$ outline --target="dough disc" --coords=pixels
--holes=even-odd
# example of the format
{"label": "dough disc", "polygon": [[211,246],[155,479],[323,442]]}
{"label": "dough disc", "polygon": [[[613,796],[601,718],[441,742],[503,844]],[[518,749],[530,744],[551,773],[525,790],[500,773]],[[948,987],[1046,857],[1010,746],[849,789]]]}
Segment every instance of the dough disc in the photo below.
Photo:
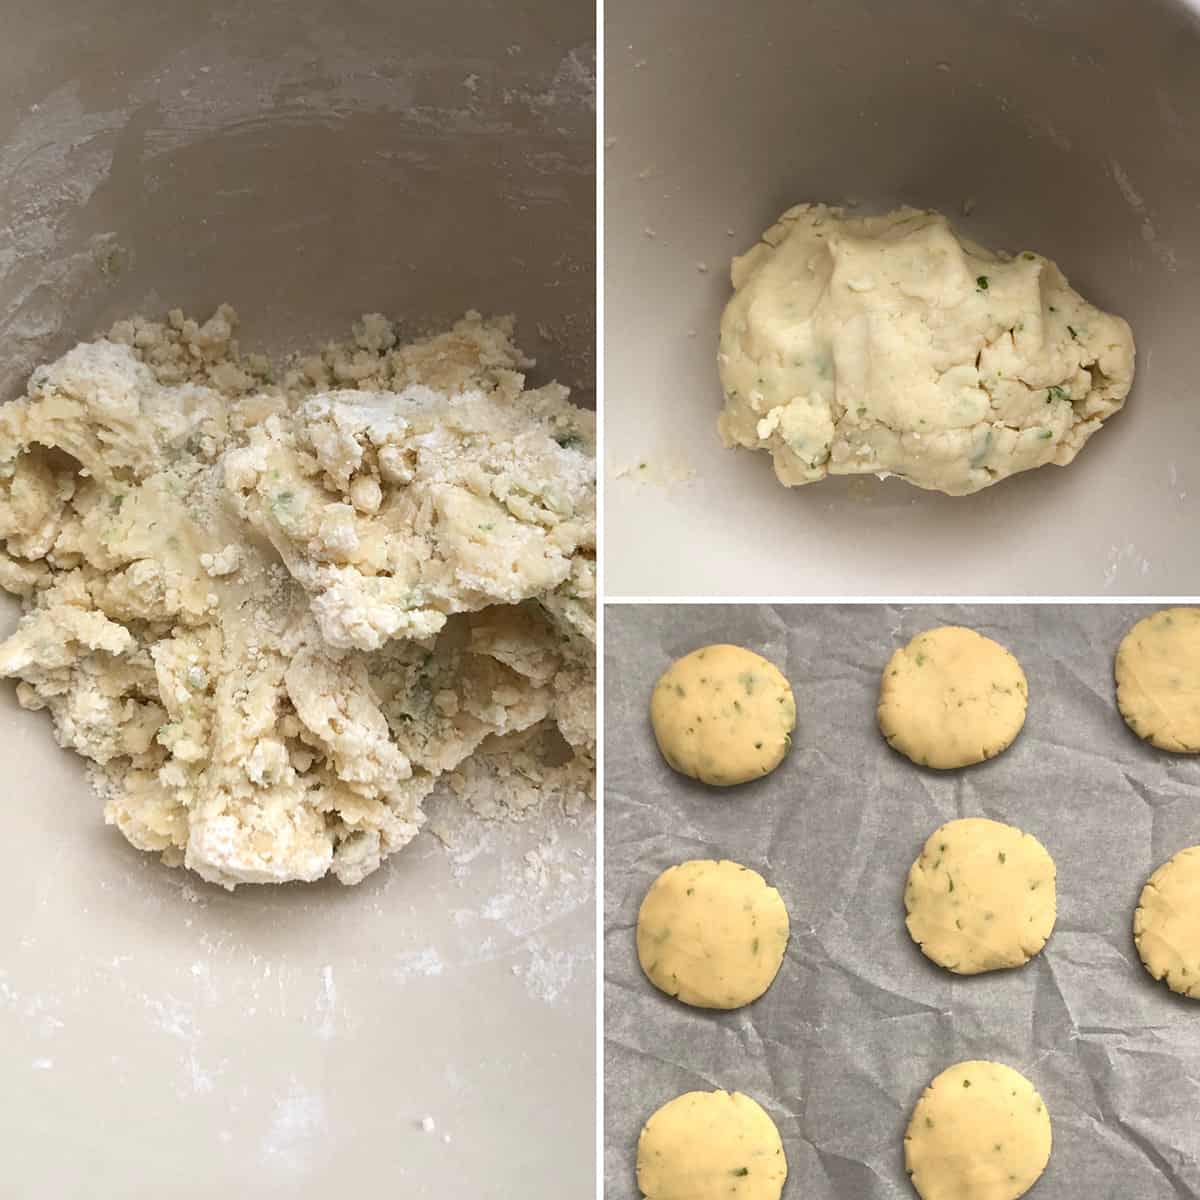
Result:
{"label": "dough disc", "polygon": [[954,820],[938,828],[928,839],[909,872],[905,895],[908,931],[927,958],[960,975],[1021,966],[1042,949],[1053,928],[1056,915],[1056,869],[1051,856],[1037,839],[1014,827],[984,818]]}
{"label": "dough disc", "polygon": [[753,1002],[770,987],[783,960],[789,934],[789,918],[780,894],[756,872],[732,861],[694,860],[666,869],[650,887],[640,907],[637,928],[637,951],[642,970],[656,987],[689,1005],[712,1009],[734,1009]]}
{"label": "dough disc", "polygon": [[1156,979],[1165,981],[1170,989],[1184,996],[1200,999],[1200,846],[1193,846],[1179,852],[1152,874],[1142,890],[1133,925],[1135,943],[1146,970]]}
{"label": "dough disc", "polygon": [[761,656],[739,646],[719,644],[703,647],[675,661],[658,680],[651,701],[651,720],[658,746],[667,762],[678,772],[712,785],[729,786],[760,778],[775,769],[786,755],[795,721],[795,704],[789,684],[778,668]]}
{"label": "dough disc", "polygon": [[1027,703],[1027,682],[1019,663],[1007,649],[970,629],[949,626],[924,631],[892,655],[883,673],[877,713],[880,728],[889,745],[916,763],[938,769],[962,767],[992,758],[1011,745],[1023,726]]}
{"label": "dough disc", "polygon": [[904,1140],[906,1168],[918,1193],[925,1200],[1016,1200],[1032,1187],[1046,1167],[1051,1151],[1051,1125],[1044,1104],[1029,1080],[1008,1066],[987,1061],[966,1061],[946,1069],[930,1083],[915,1106]]}
{"label": "dough disc", "polygon": [[647,1121],[638,1140],[637,1171],[639,1189],[650,1200],[779,1200],[787,1174],[787,1164],[780,1136],[772,1119],[756,1101],[738,1092],[686,1092],[658,1109]]}
{"label": "dough disc", "polygon": [[1159,611],[1135,623],[1118,647],[1115,664],[1118,708],[1131,730],[1140,737],[1165,750],[1180,753],[1200,753],[1200,608],[1180,607]]}

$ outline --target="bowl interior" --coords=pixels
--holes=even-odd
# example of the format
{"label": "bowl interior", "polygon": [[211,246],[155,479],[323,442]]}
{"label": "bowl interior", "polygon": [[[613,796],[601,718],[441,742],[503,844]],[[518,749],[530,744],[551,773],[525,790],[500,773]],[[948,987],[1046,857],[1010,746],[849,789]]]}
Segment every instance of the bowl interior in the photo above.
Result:
{"label": "bowl interior", "polygon": [[[718,2],[612,0],[607,9],[606,200],[607,588],[617,595],[846,595],[1175,593],[1200,590],[1200,562],[1180,552],[1200,506],[1200,417],[1195,403],[1197,268],[1200,264],[1200,14],[1189,4],[1165,0],[1061,0],[1051,3],[920,0],[905,4],[820,0],[803,6],[764,0],[752,21]],[[1054,257],[1083,296],[1131,321],[1138,344],[1137,378],[1126,409],[1092,440],[1069,469],[1041,468],[964,499],[922,492],[898,480],[836,478],[789,492],[776,484],[767,455],[725,451],[714,430],[721,399],[715,364],[717,323],[729,293],[728,266],[785,208],[814,199],[882,212],[901,203],[940,209],[984,244],[1015,252],[1028,247]]]}

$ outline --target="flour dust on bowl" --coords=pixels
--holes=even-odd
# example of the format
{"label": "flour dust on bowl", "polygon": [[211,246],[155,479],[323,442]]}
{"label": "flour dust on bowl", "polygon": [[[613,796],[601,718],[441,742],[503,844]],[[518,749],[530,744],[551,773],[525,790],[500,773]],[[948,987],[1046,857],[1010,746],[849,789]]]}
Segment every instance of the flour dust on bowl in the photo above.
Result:
{"label": "flour dust on bowl", "polygon": [[714,4],[645,6],[618,0],[607,10],[606,203],[606,489],[609,591],[618,595],[1148,594],[1196,591],[1200,570],[1180,549],[1194,520],[1200,429],[1192,417],[1194,351],[1185,314],[1195,306],[1200,239],[1189,200],[1200,183],[1200,12],[1190,0],[1048,4],[808,5],[802,14],[769,2],[750,23]]}
{"label": "flour dust on bowl", "polygon": [[[1,52],[0,404],[0,584],[10,595],[2,646],[13,841],[27,849],[5,877],[12,931],[0,963],[0,1041],[12,1117],[14,1186],[37,1195],[128,1194],[160,1174],[184,1200],[226,1188],[300,1197],[398,1179],[413,1196],[443,1195],[448,1176],[479,1193],[498,1186],[547,1197],[593,1176],[593,1011],[594,419],[590,410],[594,282],[594,15],[589,6],[390,6],[311,4],[248,13],[233,5],[168,16],[148,5],[71,6],[15,16]],[[90,1114],[117,1104],[122,1122],[156,1131],[133,1152],[101,1131]]]}

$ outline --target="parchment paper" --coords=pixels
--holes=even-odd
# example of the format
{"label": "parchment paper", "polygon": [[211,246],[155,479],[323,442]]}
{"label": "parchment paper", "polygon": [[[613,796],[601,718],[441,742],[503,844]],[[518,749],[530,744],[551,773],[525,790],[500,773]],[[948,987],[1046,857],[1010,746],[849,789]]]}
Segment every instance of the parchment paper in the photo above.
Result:
{"label": "parchment paper", "polygon": [[[635,1149],[640,1126],[657,1107],[685,1090],[743,1090],[765,1106],[780,1128],[790,1168],[784,1196],[793,1200],[860,1199],[915,1196],[905,1174],[901,1141],[912,1106],[931,1077],[956,1060],[997,1059],[1027,1074],[1041,1093],[1052,1117],[1054,1147],[1049,1166],[1031,1196],[1142,1199],[1200,1195],[1200,1003],[1179,998],[1144,972],[1132,941],[1131,919],[1146,875],[1180,848],[1200,842],[1200,759],[1157,751],[1129,733],[1115,706],[1112,657],[1127,627],[1154,607],[1138,606],[609,606],[606,613],[605,1052],[605,1175],[609,1200],[636,1198]],[[1046,949],[1024,968],[959,979],[926,960],[905,932],[902,893],[906,872],[928,834],[947,819],[979,815],[1015,824],[1040,838],[1058,863],[1058,921]],[[781,972],[764,998],[739,1011],[718,1014],[689,1008],[654,990],[638,968],[633,931],[643,893],[661,870],[684,859],[730,857],[760,871],[782,894],[791,916],[791,939]],[[1010,647],[1025,669],[1031,694],[1027,722],[1015,745],[991,762],[946,774],[920,769],[888,748],[877,730],[874,713],[880,673],[892,650],[926,627],[966,624]],[[647,718],[651,685],[672,658],[715,640],[742,643],[775,661],[793,684],[799,717],[791,754],[771,777],[736,789],[712,790],[672,772],[658,756]]]}

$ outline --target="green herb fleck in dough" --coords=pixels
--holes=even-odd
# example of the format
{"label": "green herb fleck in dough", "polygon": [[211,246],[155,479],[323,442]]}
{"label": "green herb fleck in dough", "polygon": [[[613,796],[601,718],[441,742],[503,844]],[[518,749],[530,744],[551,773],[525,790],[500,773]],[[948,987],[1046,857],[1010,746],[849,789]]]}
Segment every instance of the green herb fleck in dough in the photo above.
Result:
{"label": "green herb fleck in dough", "polygon": [[1037,437],[1043,440],[1047,440],[1053,437],[1053,432],[1049,429],[1042,429],[1037,432]]}
{"label": "green herb fleck in dough", "polygon": [[558,433],[554,439],[561,448],[568,449],[575,449],[580,448],[583,444],[582,438],[574,432]]}
{"label": "green herb fleck in dough", "polygon": [[119,512],[125,500],[125,496],[123,493],[119,493],[112,496],[110,500],[110,504],[112,511]]}
{"label": "green herb fleck in dough", "polygon": [[674,689],[677,695],[681,698],[685,697],[685,692],[684,688],[680,685],[676,684]]}
{"label": "green herb fleck in dough", "polygon": [[756,679],[752,672],[744,672],[738,677],[744,688],[748,696],[753,694]]}
{"label": "green herb fleck in dough", "polygon": [[963,1088],[969,1088],[971,1085],[971,1081],[968,1079],[964,1079],[962,1084]]}
{"label": "green herb fleck in dough", "polygon": [[489,532],[495,529],[494,523],[486,523],[478,525],[480,530],[485,532]]}
{"label": "green herb fleck in dough", "polygon": [[998,859],[1001,865],[1006,864],[1006,854],[1002,851],[998,851]]}
{"label": "green herb fleck in dough", "polygon": [[1058,385],[1048,387],[1048,397],[1047,402],[1054,401],[1066,401],[1070,398],[1066,389]]}
{"label": "green herb fleck in dough", "polygon": [[954,890],[954,882],[952,877],[948,875],[948,892],[953,894]]}
{"label": "green herb fleck in dough", "polygon": [[733,1170],[732,1173],[735,1177],[744,1177],[749,1175],[749,1169],[746,1167],[741,1167]]}
{"label": "green herb fleck in dough", "polygon": [[756,750],[760,750],[763,748],[763,744],[761,741],[754,744]]}
{"label": "green herb fleck in dough", "polygon": [[928,1117],[925,1118],[926,1128],[934,1128],[934,1123],[932,1119]]}
{"label": "green herb fleck in dough", "polygon": [[752,943],[752,953],[756,955],[759,953],[760,944],[760,940],[757,938],[755,938]]}
{"label": "green herb fleck in dough", "polygon": [[989,277],[985,275],[981,275],[976,279],[977,287],[980,291],[986,291],[989,286]]}

